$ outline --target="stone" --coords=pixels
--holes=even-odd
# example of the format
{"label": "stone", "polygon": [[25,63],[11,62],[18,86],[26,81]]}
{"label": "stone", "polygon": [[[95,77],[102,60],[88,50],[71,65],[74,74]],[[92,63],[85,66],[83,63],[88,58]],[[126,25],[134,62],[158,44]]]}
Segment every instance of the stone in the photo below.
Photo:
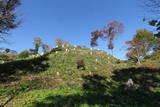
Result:
{"label": "stone", "polygon": [[92,51],[91,53],[90,51],[90,55],[93,55]]}
{"label": "stone", "polygon": [[130,77],[126,83],[126,89],[129,89],[134,88],[134,83],[132,79]]}
{"label": "stone", "polygon": [[56,72],[57,76],[59,76],[59,72]]}

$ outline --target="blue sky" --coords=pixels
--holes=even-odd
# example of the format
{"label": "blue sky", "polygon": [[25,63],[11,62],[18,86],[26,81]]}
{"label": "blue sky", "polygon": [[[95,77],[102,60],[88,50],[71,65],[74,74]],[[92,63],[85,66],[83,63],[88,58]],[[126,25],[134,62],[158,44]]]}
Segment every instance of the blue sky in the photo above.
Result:
{"label": "blue sky", "polygon": [[[90,44],[89,42],[91,37],[90,32],[91,32],[97,29],[101,29],[104,25],[114,20],[122,22],[125,26],[125,32],[115,39],[115,43],[114,56],[121,59],[126,59],[125,54],[126,54],[125,47],[125,41],[130,40],[135,33],[137,29],[146,28],[147,24],[142,21],[143,17],[145,17],[145,13],[142,10],[138,5],[139,4],[138,0],[23,0],[22,5],[18,8],[17,12],[19,17],[23,22],[20,27],[15,30],[10,32],[8,39],[11,43],[10,45],[5,44],[1,44],[1,46],[7,47],[15,50],[19,52],[27,49],[34,48],[32,41],[34,37],[41,37],[43,42],[53,47],[56,46],[54,42],[55,38],[61,38],[69,42],[73,45],[84,45],[90,48]],[[104,50],[110,53],[106,46],[106,42],[102,41],[99,41],[99,46],[95,48],[98,48]],[[121,47],[121,52],[120,50]]]}

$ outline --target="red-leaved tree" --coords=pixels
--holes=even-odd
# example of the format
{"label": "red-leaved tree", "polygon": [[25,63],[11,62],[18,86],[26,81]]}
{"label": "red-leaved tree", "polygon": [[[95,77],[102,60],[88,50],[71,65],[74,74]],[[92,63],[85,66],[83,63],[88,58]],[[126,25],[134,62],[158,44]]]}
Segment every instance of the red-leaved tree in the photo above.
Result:
{"label": "red-leaved tree", "polygon": [[112,21],[114,22],[111,22],[105,25],[103,29],[94,31],[95,32],[91,32],[92,37],[90,43],[92,47],[97,46],[98,46],[97,40],[100,38],[103,40],[108,41],[108,45],[107,43],[108,49],[112,50],[112,56],[113,54],[114,44],[113,42],[116,36],[124,31],[124,25],[121,23],[117,21]]}

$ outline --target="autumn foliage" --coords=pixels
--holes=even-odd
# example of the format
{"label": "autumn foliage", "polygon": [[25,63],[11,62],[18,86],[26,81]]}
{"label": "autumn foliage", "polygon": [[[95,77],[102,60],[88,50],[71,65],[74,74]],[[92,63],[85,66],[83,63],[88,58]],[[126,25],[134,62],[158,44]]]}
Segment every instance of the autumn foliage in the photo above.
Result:
{"label": "autumn foliage", "polygon": [[95,47],[93,46],[98,46],[97,40],[98,38],[103,36],[102,31],[97,30],[92,32],[91,31],[91,35],[92,37],[90,42],[91,46]]}
{"label": "autumn foliage", "polygon": [[151,51],[154,40],[154,35],[153,33],[146,30],[147,29],[143,29],[141,30],[137,30],[137,32],[134,36],[132,40],[126,42],[127,46],[128,44],[127,52],[128,50],[127,56],[130,60],[131,59],[135,60],[140,63],[140,59],[147,55],[148,52]]}
{"label": "autumn foliage", "polygon": [[122,33],[124,29],[124,25],[121,23],[117,21],[112,21],[114,22],[110,22],[110,23],[105,25],[103,29],[99,30],[98,30],[91,32],[92,37],[90,42],[91,46],[95,47],[93,46],[98,46],[97,40],[100,38],[103,40],[106,40],[104,41],[108,40],[108,45],[107,43],[108,49],[109,49],[113,50],[114,48],[114,44],[113,42],[115,38],[118,34]]}

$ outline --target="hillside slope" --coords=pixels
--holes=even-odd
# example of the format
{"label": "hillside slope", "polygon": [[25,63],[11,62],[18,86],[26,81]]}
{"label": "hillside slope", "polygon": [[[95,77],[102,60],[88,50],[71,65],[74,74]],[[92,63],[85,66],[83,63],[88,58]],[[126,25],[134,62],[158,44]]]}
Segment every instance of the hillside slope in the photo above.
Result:
{"label": "hillside slope", "polygon": [[[41,56],[31,57],[26,59],[0,64],[1,75],[0,82],[0,104],[5,105],[5,107],[114,107],[122,107],[127,106],[132,107],[151,107],[154,105],[160,105],[159,100],[160,102],[159,94],[160,96],[160,73],[158,69],[140,68],[135,67],[131,65],[126,62],[118,60],[111,55],[99,50],[92,50],[87,48],[81,47],[74,47],[54,48],[51,52]],[[79,59],[84,60],[85,66],[85,70],[77,69],[77,65],[76,63]],[[134,82],[134,89],[132,86],[132,89],[128,88],[126,90],[126,83],[129,78],[132,78]]]}

